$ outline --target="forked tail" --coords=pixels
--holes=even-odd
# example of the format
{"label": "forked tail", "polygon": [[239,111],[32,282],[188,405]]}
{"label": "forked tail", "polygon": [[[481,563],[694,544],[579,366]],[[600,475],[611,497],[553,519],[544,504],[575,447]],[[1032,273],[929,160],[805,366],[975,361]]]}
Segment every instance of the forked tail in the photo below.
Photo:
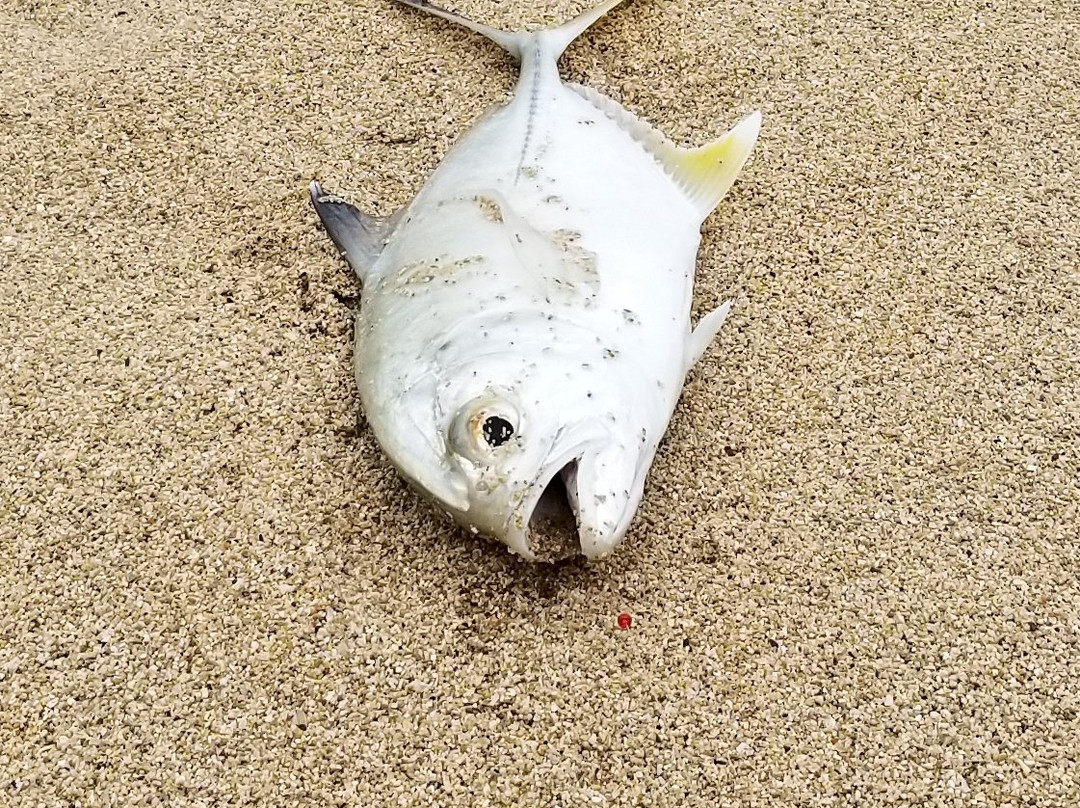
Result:
{"label": "forked tail", "polygon": [[397,0],[397,2],[419,9],[461,25],[485,36],[501,46],[521,62],[528,49],[526,46],[542,39],[545,54],[556,60],[568,45],[611,9],[620,4],[624,0],[609,0],[559,26],[534,32],[507,32],[474,21],[468,18],[440,7],[426,0]]}
{"label": "forked tail", "polygon": [[[750,154],[760,132],[761,116],[758,112],[751,113],[720,139],[700,147],[691,149],[679,148],[659,132],[633,115],[616,102],[591,89],[572,84],[568,85],[619,125],[654,156],[684,193],[703,220],[714,209],[729,190]],[[427,0],[396,0],[401,3],[457,23],[491,39],[517,58],[522,65],[522,81],[533,81],[542,70],[555,70],[555,62],[568,45],[622,0],[606,0],[596,7],[559,26],[532,32],[507,32],[482,24],[440,7]],[[525,153],[529,142],[526,135]]]}

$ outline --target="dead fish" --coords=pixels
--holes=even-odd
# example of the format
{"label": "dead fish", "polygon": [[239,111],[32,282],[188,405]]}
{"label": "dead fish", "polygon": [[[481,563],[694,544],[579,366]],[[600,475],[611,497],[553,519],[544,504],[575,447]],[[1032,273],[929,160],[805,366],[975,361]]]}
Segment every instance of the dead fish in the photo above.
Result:
{"label": "dead fish", "polygon": [[760,113],[750,114],[719,140],[699,148],[683,149],[612,100],[591,89],[561,81],[556,60],[571,42],[621,0],[611,0],[558,27],[527,33],[499,31],[422,0],[397,0],[480,32],[517,57],[521,74],[510,101],[488,112],[458,141],[413,200],[390,218],[370,216],[312,183],[312,203],[333,241],[360,278],[362,297],[356,321],[355,367],[361,402],[374,436],[404,478],[466,528],[497,539],[525,558],[606,557],[625,536],[641,500],[647,474],[687,376],[724,321],[731,305],[727,302],[690,327],[691,296],[701,223],[726,194],[750,153],[760,129]]}

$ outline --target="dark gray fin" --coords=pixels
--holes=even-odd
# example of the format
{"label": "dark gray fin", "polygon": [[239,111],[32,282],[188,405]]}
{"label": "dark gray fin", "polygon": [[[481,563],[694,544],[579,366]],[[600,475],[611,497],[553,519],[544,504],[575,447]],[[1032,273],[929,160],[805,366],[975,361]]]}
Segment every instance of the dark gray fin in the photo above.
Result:
{"label": "dark gray fin", "polygon": [[342,198],[325,192],[317,182],[312,182],[309,189],[313,205],[327,232],[340,253],[354,270],[363,285],[398,220],[399,213],[388,217],[378,217],[365,214]]}
{"label": "dark gray fin", "polygon": [[428,0],[396,0],[401,3],[424,11],[461,25],[487,37],[501,46],[521,61],[525,46],[529,43],[540,43],[545,56],[556,60],[569,44],[611,9],[625,0],[607,0],[596,7],[559,26],[536,32],[505,32],[477,22],[438,6]]}
{"label": "dark gray fin", "polygon": [[526,35],[502,31],[474,21],[464,16],[448,10],[426,0],[396,0],[403,4],[418,9],[468,28],[490,39],[502,47],[520,60],[523,41]]}

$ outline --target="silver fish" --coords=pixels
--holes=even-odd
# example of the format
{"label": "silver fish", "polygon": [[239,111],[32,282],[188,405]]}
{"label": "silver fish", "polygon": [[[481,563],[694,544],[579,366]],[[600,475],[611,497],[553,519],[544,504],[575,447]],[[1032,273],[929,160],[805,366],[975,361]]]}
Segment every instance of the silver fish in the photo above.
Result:
{"label": "silver fish", "polygon": [[360,277],[362,297],[355,328],[355,369],[363,410],[376,438],[399,472],[412,486],[473,532],[496,538],[525,558],[547,560],[574,555],[603,558],[622,540],[640,503],[648,471],[677,401],[687,372],[707,347],[730,310],[727,302],[690,327],[692,287],[701,223],[725,195],[751,152],[761,125],[756,111],[711,145],[682,149],[613,100],[560,78],[556,61],[567,45],[621,0],[610,0],[558,27],[527,33],[498,31],[422,0],[397,0],[480,32],[509,51],[520,63],[520,77],[510,101],[488,112],[458,141],[413,200],[390,218],[371,217],[313,183],[310,197],[335,245]]}

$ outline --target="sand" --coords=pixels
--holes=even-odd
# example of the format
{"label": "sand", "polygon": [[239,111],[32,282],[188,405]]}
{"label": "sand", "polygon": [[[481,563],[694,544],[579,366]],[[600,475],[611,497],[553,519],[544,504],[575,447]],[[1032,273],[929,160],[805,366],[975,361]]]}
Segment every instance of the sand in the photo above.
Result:
{"label": "sand", "polygon": [[[629,538],[610,562],[534,567],[455,529],[401,484],[359,417],[349,346],[355,283],[316,224],[305,190],[313,177],[381,214],[409,199],[461,131],[513,86],[511,61],[483,39],[381,0],[186,2],[0,0],[0,806],[1074,806],[1080,803],[1080,260],[1080,23],[1073,0],[717,3],[641,0],[623,6],[567,52],[564,74],[612,95],[683,143],[705,143],[754,108],[765,114],[757,153],[729,197],[705,225],[695,311],[737,300],[719,340],[689,380]],[[458,0],[457,9],[508,29],[563,20],[582,2]]]}

